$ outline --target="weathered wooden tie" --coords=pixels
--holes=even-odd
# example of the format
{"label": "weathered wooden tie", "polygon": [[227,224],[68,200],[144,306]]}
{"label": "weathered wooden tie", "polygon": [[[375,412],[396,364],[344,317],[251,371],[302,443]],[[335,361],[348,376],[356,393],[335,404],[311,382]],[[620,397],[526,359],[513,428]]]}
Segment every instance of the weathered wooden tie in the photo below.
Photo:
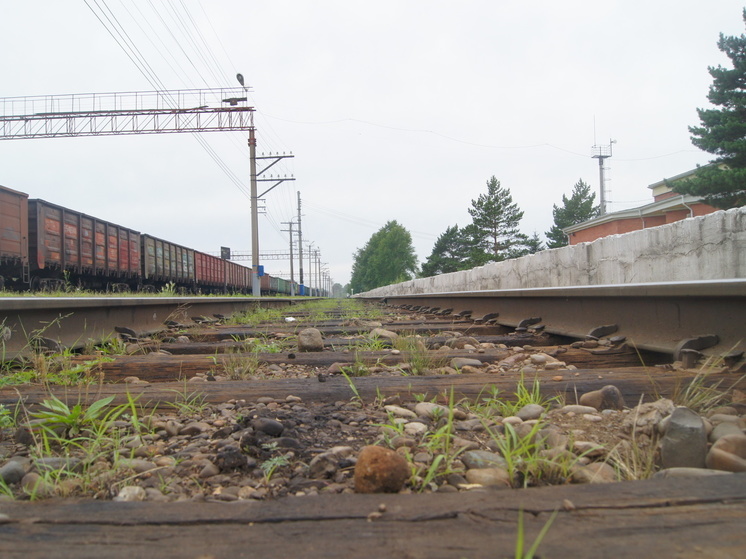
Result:
{"label": "weathered wooden tie", "polygon": [[532,543],[555,509],[559,513],[539,546],[540,557],[584,559],[637,559],[651,557],[687,559],[742,557],[746,546],[746,473],[698,478],[655,480],[596,485],[564,486],[451,494],[403,495],[334,495],[280,499],[275,501],[220,503],[126,503],[87,501],[0,504],[0,556],[7,558],[50,557],[61,559],[84,559],[148,557],[170,558],[269,557],[302,557],[306,559],[349,559],[353,557],[499,559],[514,556],[519,515],[523,514],[525,550]]}

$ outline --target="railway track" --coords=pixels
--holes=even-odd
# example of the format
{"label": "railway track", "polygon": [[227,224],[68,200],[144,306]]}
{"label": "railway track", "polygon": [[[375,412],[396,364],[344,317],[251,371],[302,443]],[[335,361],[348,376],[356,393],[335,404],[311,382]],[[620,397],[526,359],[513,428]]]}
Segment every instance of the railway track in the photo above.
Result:
{"label": "railway track", "polygon": [[[167,328],[140,328],[117,321],[116,326],[130,329],[122,355],[67,353],[64,365],[92,383],[65,387],[16,386],[0,388],[0,403],[7,408],[19,404],[32,415],[52,393],[65,402],[86,406],[111,396],[110,406],[135,404],[149,430],[128,447],[139,469],[84,488],[68,481],[74,500],[0,501],[0,554],[9,557],[52,554],[67,557],[120,556],[209,557],[288,554],[311,557],[381,556],[402,557],[491,557],[513,555],[519,514],[524,520],[529,544],[556,509],[559,513],[539,549],[549,557],[731,556],[746,546],[741,524],[746,508],[746,473],[599,484],[547,484],[523,472],[511,482],[526,489],[499,490],[444,474],[426,481],[430,466],[450,460],[433,441],[446,431],[463,446],[457,459],[470,450],[498,450],[491,436],[498,400],[519,401],[524,389],[541,397],[551,411],[544,419],[560,432],[605,448],[602,458],[581,457],[581,461],[615,463],[611,450],[623,440],[654,448],[657,435],[641,441],[621,429],[639,402],[683,395],[687,387],[724,392],[737,417],[746,411],[731,389],[744,389],[738,345],[704,347],[703,337],[715,335],[729,345],[739,330],[728,317],[744,305],[738,286],[720,287],[720,295],[671,294],[659,304],[659,328],[653,341],[642,337],[652,326],[625,319],[642,313],[628,312],[612,320],[610,305],[595,312],[592,302],[615,296],[607,291],[568,297],[583,310],[568,319],[566,302],[555,303],[548,294],[514,294],[528,305],[520,311],[499,294],[486,302],[471,294],[392,299],[356,315],[346,310],[302,310],[284,300],[271,321],[236,324],[204,317],[230,313],[185,312]],[[356,455],[365,445],[399,436],[415,440],[407,455],[413,476],[400,494],[353,494]],[[617,388],[626,410],[563,414],[560,408],[611,385]],[[398,433],[391,409],[413,410],[423,401],[444,405],[446,412],[422,419],[427,434]],[[323,335],[321,351],[299,351],[298,334],[311,327]],[[692,316],[700,309],[700,320],[688,331],[680,318],[671,332],[662,330],[674,305],[682,318]],[[645,297],[617,289],[616,307],[627,309]],[[20,442],[5,432],[0,456],[23,452]],[[126,487],[141,487],[128,502],[111,502]],[[716,303],[720,321],[702,315],[703,302]],[[33,451],[26,451],[28,469],[33,471]],[[706,361],[716,351],[726,360]],[[446,430],[448,416],[459,426]],[[120,426],[132,438],[132,425]],[[60,488],[41,486],[56,495]]]}

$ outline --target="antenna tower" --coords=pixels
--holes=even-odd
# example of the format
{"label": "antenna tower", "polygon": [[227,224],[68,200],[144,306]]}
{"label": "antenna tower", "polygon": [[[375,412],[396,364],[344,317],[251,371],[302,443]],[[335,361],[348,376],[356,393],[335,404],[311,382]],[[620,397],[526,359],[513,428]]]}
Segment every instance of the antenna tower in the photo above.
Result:
{"label": "antenna tower", "polygon": [[600,190],[600,200],[599,198],[600,215],[606,214],[606,184],[605,173],[604,161],[612,156],[612,145],[617,142],[611,138],[608,145],[594,145],[592,158],[597,158],[599,162]]}

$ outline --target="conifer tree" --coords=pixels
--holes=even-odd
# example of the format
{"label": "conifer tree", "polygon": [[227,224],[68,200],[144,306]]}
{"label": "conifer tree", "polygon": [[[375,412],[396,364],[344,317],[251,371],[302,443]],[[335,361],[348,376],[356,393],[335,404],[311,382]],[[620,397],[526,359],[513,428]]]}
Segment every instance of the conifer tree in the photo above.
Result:
{"label": "conifer tree", "polygon": [[563,194],[562,198],[563,206],[553,205],[553,211],[554,223],[551,229],[545,233],[548,240],[548,248],[559,248],[568,244],[567,238],[562,229],[591,219],[599,215],[599,206],[594,204],[595,200],[595,193],[591,193],[591,187],[581,179],[574,185],[572,194],[569,199]]}
{"label": "conifer tree", "polygon": [[472,236],[473,246],[470,256],[471,264],[476,266],[492,261],[501,261],[515,256],[523,243],[525,236],[521,237],[518,227],[524,213],[513,200],[509,189],[502,188],[496,177],[492,176],[487,182],[487,193],[479,195],[468,210],[473,220],[469,230]]}
{"label": "conifer tree", "polygon": [[458,225],[446,229],[437,239],[430,255],[422,266],[422,277],[428,277],[433,276],[443,273],[448,273],[466,269],[470,250],[468,239],[464,229],[459,229]]}
{"label": "conifer tree", "polygon": [[[708,96],[709,101],[718,108],[697,110],[702,125],[689,128],[693,144],[703,150],[716,156],[709,165],[699,168],[694,177],[671,184],[671,188],[676,192],[701,196],[710,205],[724,209],[746,205],[746,36],[724,36],[721,32],[717,47],[727,55],[733,65],[732,70],[721,66],[708,68],[713,79]],[[746,8],[742,16],[746,24]]]}

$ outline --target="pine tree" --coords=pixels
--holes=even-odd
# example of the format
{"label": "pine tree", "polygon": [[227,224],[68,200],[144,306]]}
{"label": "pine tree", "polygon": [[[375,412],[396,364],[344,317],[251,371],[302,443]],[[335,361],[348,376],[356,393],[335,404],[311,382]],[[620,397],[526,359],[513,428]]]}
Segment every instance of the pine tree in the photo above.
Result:
{"label": "pine tree", "polygon": [[476,200],[472,200],[472,206],[468,210],[472,218],[472,226],[469,230],[472,236],[473,246],[470,258],[472,265],[479,265],[492,261],[500,261],[513,257],[522,244],[518,226],[524,214],[513,201],[509,189],[503,189],[496,177],[492,176],[487,182],[488,194],[481,194]]}
{"label": "pine tree", "polygon": [[[707,68],[713,79],[708,96],[709,101],[720,109],[696,109],[702,126],[689,127],[693,144],[703,150],[718,156],[707,166],[699,168],[694,177],[671,184],[673,190],[680,193],[701,196],[706,203],[724,209],[746,205],[746,35],[725,37],[721,32],[717,47],[730,58],[733,68],[729,69],[721,66]],[[746,24],[746,8],[742,16]]]}
{"label": "pine tree", "polygon": [[430,255],[422,266],[422,277],[428,277],[433,276],[443,273],[448,273],[458,271],[466,268],[469,252],[468,241],[465,237],[464,230],[455,225],[446,229],[437,239]]}
{"label": "pine tree", "polygon": [[534,231],[533,235],[527,239],[526,243],[526,254],[534,254],[541,251],[545,249],[543,242],[536,231]]}
{"label": "pine tree", "polygon": [[554,226],[545,234],[548,240],[548,248],[559,248],[568,244],[567,238],[562,229],[588,220],[598,216],[600,209],[598,205],[594,205],[595,199],[595,193],[591,193],[591,187],[581,179],[574,185],[572,194],[569,199],[563,194],[562,198],[563,206],[553,205]]}
{"label": "pine tree", "polygon": [[410,279],[417,274],[417,258],[412,243],[411,234],[402,226],[395,221],[390,221],[379,230],[373,234],[364,247],[355,252],[350,287],[357,293]]}

